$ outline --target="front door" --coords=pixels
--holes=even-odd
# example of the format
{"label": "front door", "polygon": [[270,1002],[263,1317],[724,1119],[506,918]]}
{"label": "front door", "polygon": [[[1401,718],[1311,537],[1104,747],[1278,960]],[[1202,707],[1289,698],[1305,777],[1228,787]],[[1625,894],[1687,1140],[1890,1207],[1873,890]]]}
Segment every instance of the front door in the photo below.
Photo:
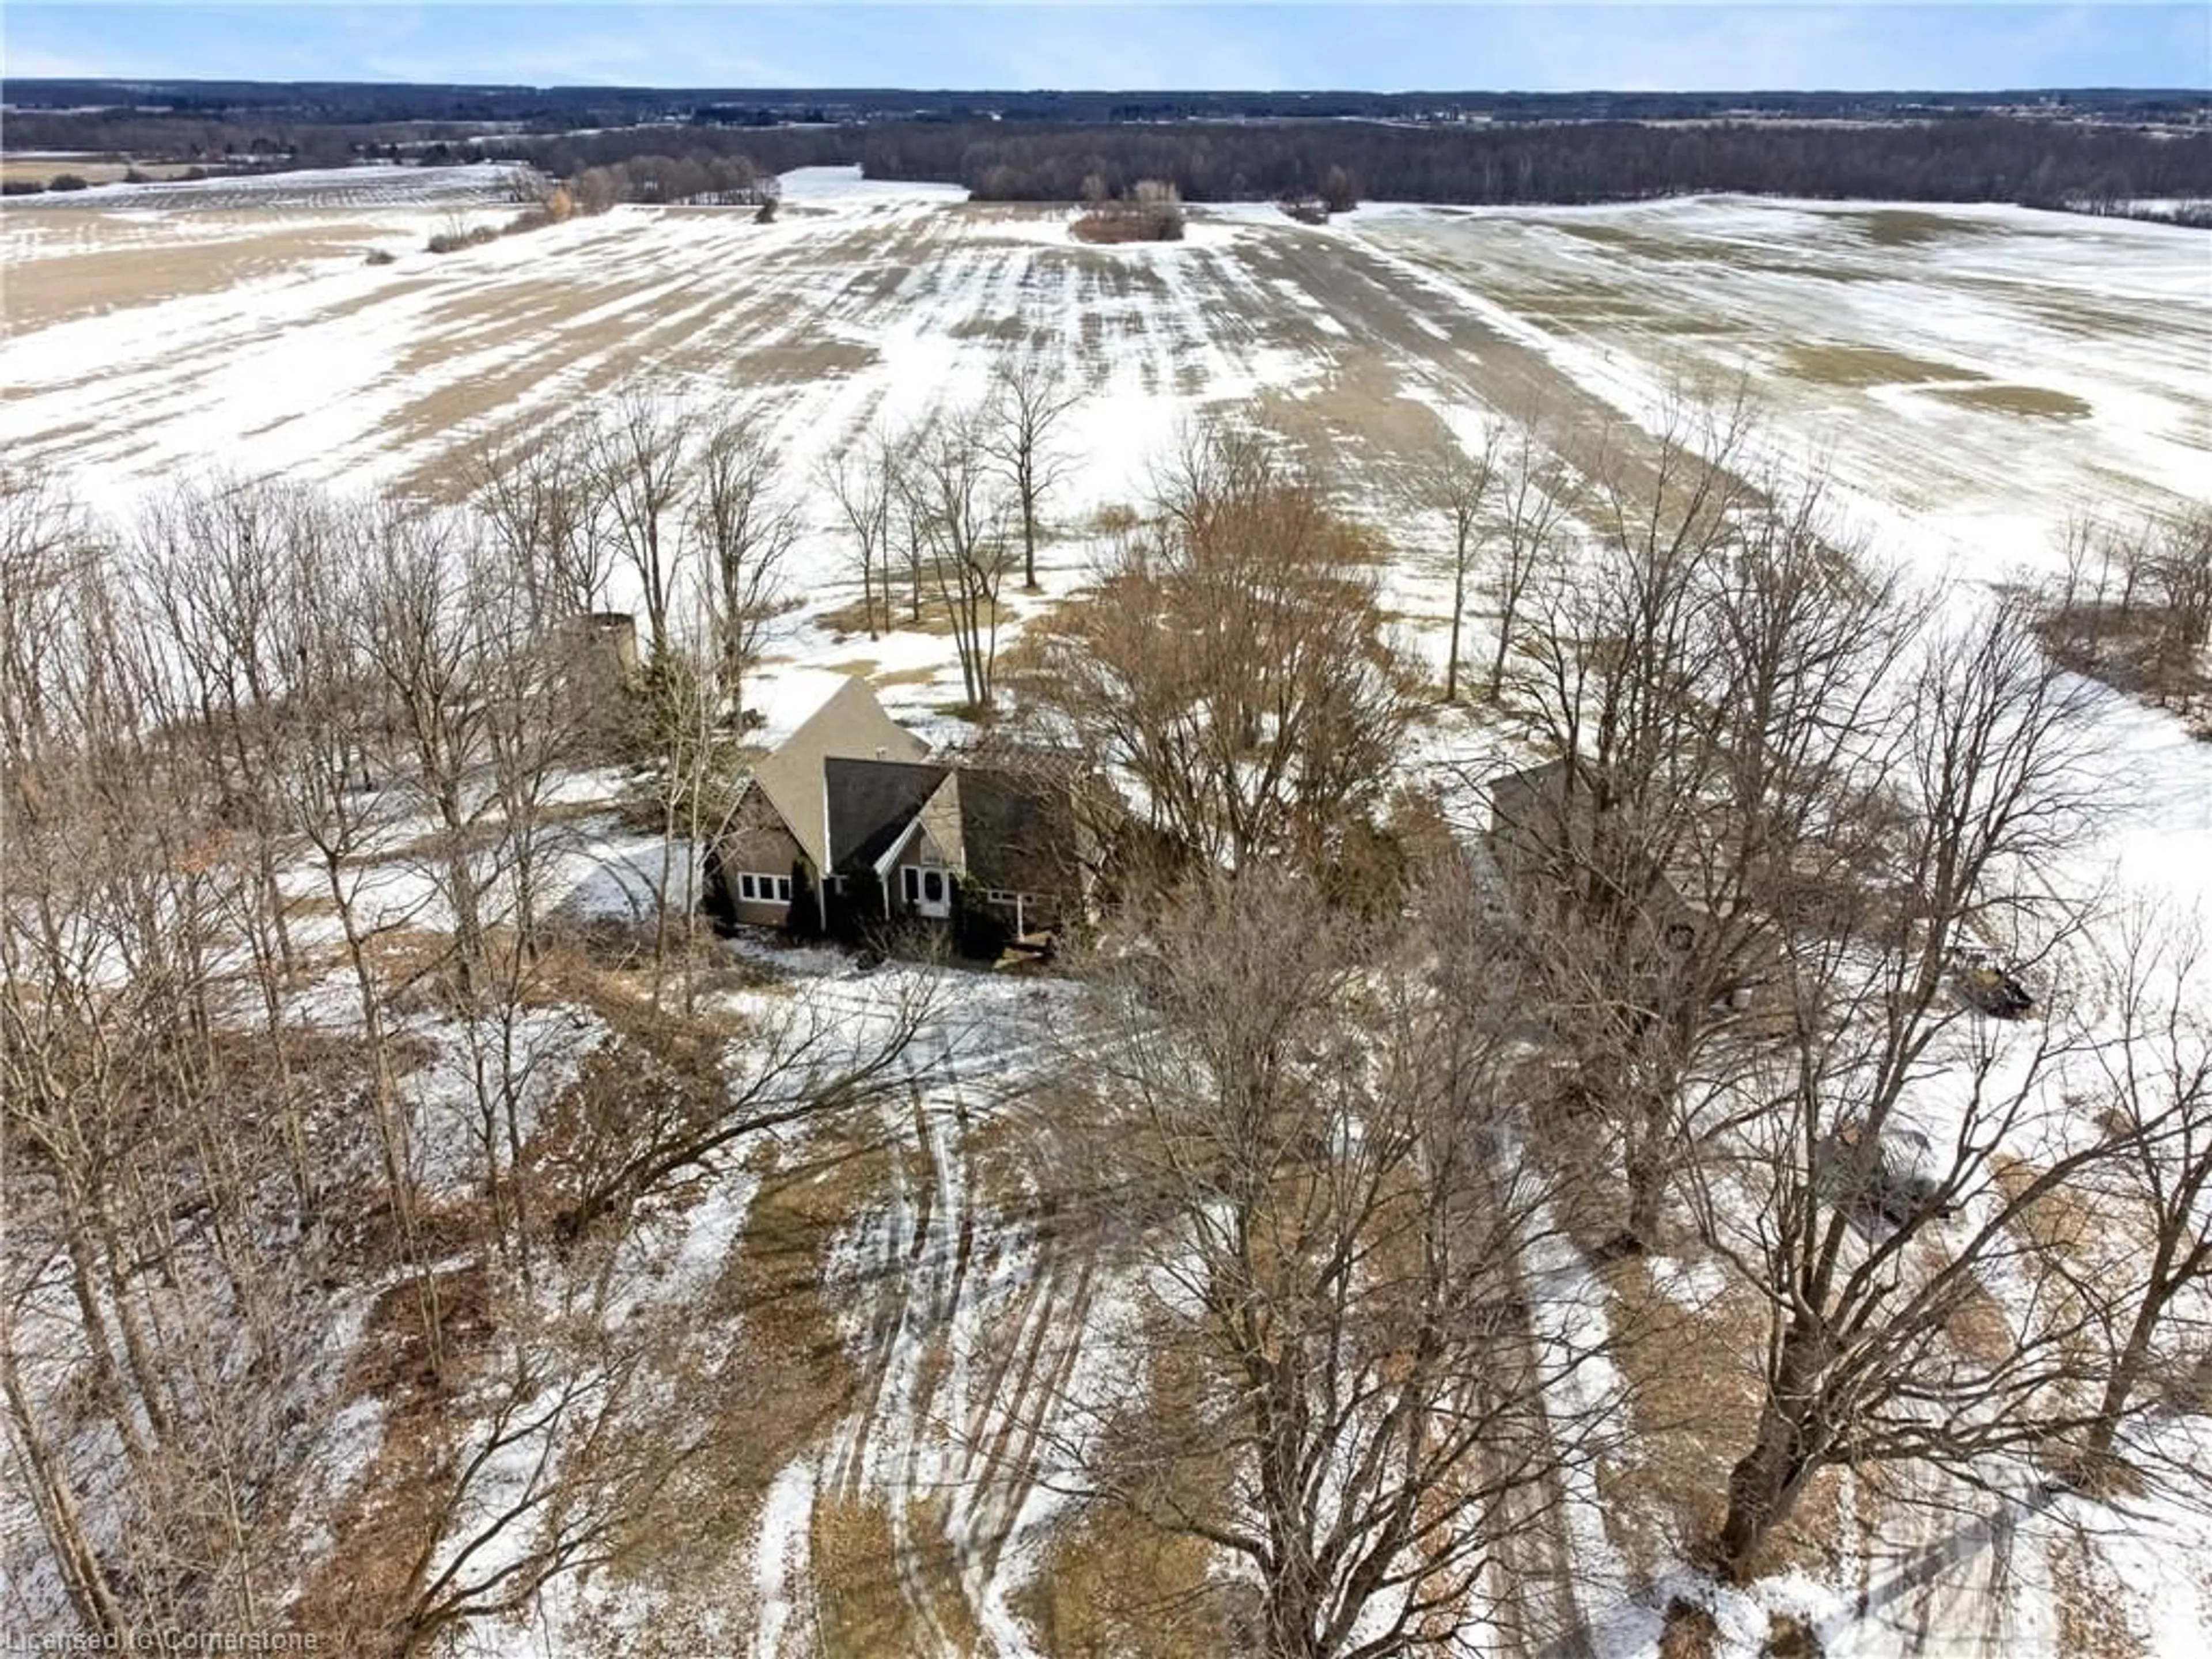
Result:
{"label": "front door", "polygon": [[949,918],[951,905],[951,884],[948,872],[940,868],[905,866],[901,867],[904,899],[908,908],[918,915],[933,919]]}

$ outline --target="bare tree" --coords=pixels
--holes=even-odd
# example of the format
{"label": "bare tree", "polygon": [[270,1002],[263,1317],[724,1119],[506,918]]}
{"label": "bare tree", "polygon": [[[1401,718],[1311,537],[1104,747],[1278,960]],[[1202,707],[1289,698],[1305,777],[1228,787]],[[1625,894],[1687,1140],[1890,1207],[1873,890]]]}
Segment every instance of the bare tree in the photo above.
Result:
{"label": "bare tree", "polygon": [[321,1185],[300,1175],[301,1080],[257,1042],[234,1041],[234,1010],[275,999],[269,1030],[282,1029],[286,990],[232,948],[240,908],[272,902],[232,820],[230,753],[198,723],[185,689],[192,680],[158,605],[141,604],[126,560],[94,539],[59,496],[37,495],[7,504],[0,649],[17,708],[0,753],[0,1093],[8,1102],[0,1146],[9,1224],[0,1233],[0,1443],[28,1494],[62,1589],[87,1628],[125,1644],[151,1631],[258,1623],[280,1595],[288,1551],[270,1514],[290,1464],[306,1453],[328,1375],[296,1332],[316,1314],[314,1285],[328,1261],[313,1204]]}
{"label": "bare tree", "polygon": [[995,365],[982,439],[988,453],[1012,490],[1022,527],[1024,590],[1036,591],[1036,554],[1042,500],[1061,477],[1068,459],[1054,447],[1054,435],[1066,414],[1079,401],[1080,392],[1066,385],[1055,362],[1033,349],[1025,349]]}
{"label": "bare tree", "polygon": [[635,386],[623,392],[601,418],[591,438],[594,476],[600,498],[614,524],[623,553],[641,581],[653,657],[658,659],[671,645],[670,616],[678,581],[680,544],[664,539],[675,531],[671,517],[678,508],[690,457],[686,430],[674,410],[643,388]]}
{"label": "bare tree", "polygon": [[[2207,1352],[2204,1319],[2189,1317],[2192,1301],[2212,1282],[2212,1024],[2203,1012],[2202,940],[2194,920],[2161,926],[2140,912],[2129,921],[2114,970],[2119,994],[2120,1037],[2100,1055],[2116,1127],[2124,1131],[2124,1154],[2083,1184],[2097,1195],[2099,1213],[2119,1224],[2088,1267],[2102,1285],[2120,1287],[2109,1299],[2115,1313],[2112,1361],[2086,1443],[2092,1461],[2107,1457],[2134,1402],[2179,1332],[2195,1334],[2200,1354]],[[2137,1242],[2148,1233],[2148,1255]]]}
{"label": "bare tree", "polygon": [[524,584],[532,615],[544,627],[599,610],[605,601],[608,542],[600,522],[604,481],[594,477],[593,442],[579,425],[566,422],[498,451],[487,451],[477,457],[471,470],[471,495],[514,572]]}
{"label": "bare tree", "polygon": [[[2021,1224],[2034,1203],[2114,1156],[2114,1135],[2057,1140],[2045,1093],[2057,1066],[2080,1042],[2049,1023],[2018,1030],[1983,1017],[1951,991],[1954,951],[1974,939],[2021,937],[2031,874],[2082,822],[2070,732],[2080,694],[2038,653],[2022,616],[2005,608],[1971,629],[1930,642],[1896,710],[1903,730],[1893,770],[1909,800],[1887,827],[1891,884],[1872,892],[1850,927],[1784,933],[1779,950],[1790,1033],[1780,1051],[1748,1073],[1743,1200],[1705,1208],[1707,1232],[1767,1306],[1760,1413],[1753,1443],[1732,1470],[1717,1557],[1724,1572],[1742,1578],[1816,1473],[1832,1465],[1930,1464],[1968,1472],[2087,1420],[2079,1399],[2092,1313],[2038,1296],[2046,1316],[1990,1347],[1964,1348],[1948,1335],[1985,1279],[2009,1273],[2034,1285],[2056,1272]],[[2049,1155],[2033,1177],[2006,1189],[1992,1186],[1994,1151],[2039,1139]],[[1934,1070],[1948,1078],[1941,1103],[1923,1098]]]}
{"label": "bare tree", "polygon": [[1482,585],[1497,614],[1497,643],[1489,673],[1489,694],[1493,702],[1501,696],[1525,601],[1555,553],[1555,541],[1572,502],[1571,477],[1564,463],[1550,449],[1544,423],[1534,418],[1518,424],[1500,477],[1500,519]]}
{"label": "bare tree", "polygon": [[712,658],[732,718],[743,723],[744,678],[758,659],[769,627],[783,607],[785,564],[801,526],[795,509],[781,494],[782,458],[757,418],[734,416],[711,426],[698,446],[690,488],[687,528],[707,568]]}
{"label": "bare tree", "polygon": [[357,622],[362,653],[377,673],[399,741],[407,777],[434,827],[425,842],[428,866],[452,917],[452,958],[457,987],[464,1000],[473,993],[484,949],[486,878],[480,861],[481,830],[493,807],[484,779],[487,704],[481,676],[480,592],[471,584],[457,523],[392,503],[376,506]]}
{"label": "bare tree", "polygon": [[968,705],[975,710],[988,710],[994,704],[1000,618],[999,597],[1008,566],[1007,508],[997,489],[981,410],[941,411],[917,433],[901,455],[897,477],[903,513],[926,564],[933,596],[943,610],[954,637]]}
{"label": "bare tree", "polygon": [[1504,428],[1495,422],[1485,423],[1479,448],[1471,448],[1456,435],[1447,432],[1421,460],[1417,489],[1422,506],[1443,518],[1451,538],[1450,563],[1452,586],[1444,701],[1457,702],[1462,640],[1469,577],[1480,544],[1480,523],[1496,477]]}
{"label": "bare tree", "polygon": [[742,795],[744,762],[741,738],[723,714],[724,701],[714,668],[685,650],[671,651],[649,690],[646,712],[647,748],[653,758],[654,799],[661,815],[662,846],[654,921],[653,1005],[659,1007],[670,954],[680,944],[681,1006],[686,1015],[693,1012],[699,922],[698,884],[703,850],[728,829]]}
{"label": "bare tree", "polygon": [[[871,431],[823,460],[820,476],[852,537],[861,589],[864,623],[872,641],[878,637],[879,626],[886,629],[893,624],[890,560],[896,496],[894,458],[891,445],[883,434]],[[878,608],[878,584],[880,580],[881,607]]]}
{"label": "bare tree", "polygon": [[1312,884],[1268,869],[1205,879],[1156,917],[1145,944],[1109,975],[1076,1071],[1096,1092],[1083,1167],[1103,1177],[1145,1311],[1150,1396],[1100,1423],[1085,1466],[1091,1497],[1227,1552],[1256,1582],[1254,1650],[1280,1659],[1368,1659],[1450,1648],[1494,1587],[1486,1582],[1509,1534],[1547,1510],[1559,1469],[1586,1453],[1592,1424],[1548,1416],[1544,1397],[1591,1358],[1533,1284],[1527,1265],[1547,1242],[1549,1207],[1506,1077],[1515,998],[1480,929],[1457,868],[1439,878],[1445,917],[1429,914],[1409,950],[1403,925],[1365,926],[1321,905]]}
{"label": "bare tree", "polygon": [[1383,796],[1413,708],[1411,665],[1389,638],[1364,544],[1329,508],[1319,487],[1237,440],[1203,436],[1165,483],[1159,518],[1107,556],[1095,594],[1085,606],[1042,620],[1031,629],[1024,696],[1060,736],[1139,787],[1156,826],[1200,860],[1242,867],[1268,858],[1295,857],[1317,867]]}
{"label": "bare tree", "polygon": [[1729,1025],[1723,1000],[1764,972],[1759,962],[1791,912],[1863,874],[1868,767],[1853,766],[1884,740],[1869,705],[1915,624],[1891,586],[1861,577],[1847,548],[1836,546],[1821,483],[1754,493],[1727,471],[1748,435],[1741,412],[1680,410],[1645,459],[1623,457],[1603,475],[1604,540],[1586,562],[1546,565],[1502,699],[1552,769],[1538,786],[1493,799],[1530,949],[1545,966],[1552,1019],[1577,1059],[1576,1091],[1618,1138],[1626,1199],[1617,1243],[1633,1250],[1652,1242],[1680,1134],[1681,1090]]}

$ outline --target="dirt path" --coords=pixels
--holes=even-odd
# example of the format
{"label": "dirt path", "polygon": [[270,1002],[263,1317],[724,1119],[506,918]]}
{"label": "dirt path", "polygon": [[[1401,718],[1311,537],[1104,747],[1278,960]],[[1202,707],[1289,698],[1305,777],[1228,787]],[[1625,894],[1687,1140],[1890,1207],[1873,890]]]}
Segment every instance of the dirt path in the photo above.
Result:
{"label": "dirt path", "polygon": [[[918,1653],[985,1653],[1018,1659],[1033,1650],[1011,1603],[1035,1567],[1024,1530],[1038,1521],[1039,1481],[1055,1437],[1051,1424],[1078,1353],[1091,1296],[1091,1265],[1037,1224],[1023,1150],[1024,1084],[1050,1049],[1001,1011],[1027,993],[979,981],[976,994],[1002,1012],[933,1029],[917,1047],[908,1089],[878,1117],[872,1134],[889,1181],[849,1221],[823,1291],[842,1311],[858,1380],[849,1409],[815,1455],[784,1477],[786,1504],[811,1511],[812,1528],[845,1527],[854,1514],[880,1517],[885,1556],[872,1564],[845,1562],[842,1579],[824,1590],[827,1625]],[[793,1601],[793,1525],[763,1529],[753,1576],[781,1608]],[[824,1009],[866,1018],[878,991],[872,983],[817,988]],[[777,1629],[796,1629],[787,1610]],[[854,1577],[872,1571],[874,1589]]]}

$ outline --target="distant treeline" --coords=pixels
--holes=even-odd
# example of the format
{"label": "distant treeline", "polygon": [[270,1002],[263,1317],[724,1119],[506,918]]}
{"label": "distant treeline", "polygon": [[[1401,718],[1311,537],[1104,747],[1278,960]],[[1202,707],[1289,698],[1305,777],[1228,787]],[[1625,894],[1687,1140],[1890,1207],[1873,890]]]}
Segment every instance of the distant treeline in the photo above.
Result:
{"label": "distant treeline", "polygon": [[1339,169],[1358,198],[1468,204],[1587,203],[1705,191],[2099,207],[2142,198],[2212,198],[2212,97],[2188,93],[1628,94],[771,92],[186,83],[127,89],[101,82],[11,82],[7,145],[207,164],[330,165],[354,159],[526,161],[562,179],[659,156],[704,166],[740,159],[762,173],[825,163],[860,163],[872,177],[961,184],[984,199],[1072,201],[1160,179],[1194,202],[1313,195]]}
{"label": "distant treeline", "polygon": [[858,133],[856,158],[872,178],[959,182],[986,200],[1077,200],[1093,178],[1115,194],[1141,178],[1171,181],[1188,201],[1263,198],[1318,191],[1332,168],[1343,167],[1360,198],[1465,204],[1587,203],[1705,191],[1940,201],[2006,201],[2049,206],[2145,198],[2212,197],[2212,134],[2161,135],[2022,118],[1984,117],[1926,124],[1820,125],[1744,123],[1657,126],[1631,123],[1439,128],[1361,123],[1030,127],[1011,130],[1000,124],[870,125]]}
{"label": "distant treeline", "polygon": [[678,160],[703,166],[721,162],[742,165],[749,170],[772,173],[802,166],[852,164],[860,161],[859,128],[674,128],[660,125],[550,137],[520,135],[484,138],[457,149],[457,159],[525,161],[554,178],[573,179],[589,170]]}
{"label": "distant treeline", "polygon": [[2136,198],[2212,198],[2212,132],[2156,134],[2018,117],[1981,116],[1939,121],[1819,125],[1778,122],[1414,126],[1357,121],[1111,125],[904,121],[817,128],[695,128],[676,137],[665,126],[553,137],[496,137],[465,148],[488,159],[526,160],[559,178],[672,149],[698,157],[742,155],[762,170],[858,162],[871,178],[960,184],[988,201],[1078,201],[1101,192],[1119,198],[1143,179],[1172,182],[1187,202],[1257,199],[1317,193],[1340,169],[1358,198],[1474,204],[1589,203],[1708,191],[1901,200],[2015,202],[2042,206],[2118,204]]}
{"label": "distant treeline", "polygon": [[320,124],[246,114],[210,117],[118,110],[50,114],[10,111],[7,118],[6,148],[9,152],[58,152],[214,165],[336,166],[356,160],[418,153],[421,143],[473,137],[482,130],[461,125],[410,127],[404,135],[386,126]]}

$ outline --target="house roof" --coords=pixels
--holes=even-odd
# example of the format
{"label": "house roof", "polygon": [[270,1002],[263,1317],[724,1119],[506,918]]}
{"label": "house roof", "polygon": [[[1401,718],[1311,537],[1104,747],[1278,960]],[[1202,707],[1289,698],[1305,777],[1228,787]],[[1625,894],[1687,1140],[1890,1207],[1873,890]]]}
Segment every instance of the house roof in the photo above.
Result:
{"label": "house roof", "polygon": [[949,778],[946,767],[918,763],[831,757],[824,760],[830,860],[823,867],[846,874],[872,868],[902,836],[924,806]]}
{"label": "house roof", "polygon": [[1078,880],[1078,837],[1073,804],[1067,789],[1035,774],[994,769],[976,769],[960,772],[960,819],[969,875],[987,888],[1043,891],[1068,888]]}
{"label": "house roof", "polygon": [[825,785],[825,764],[833,757],[917,763],[928,751],[927,744],[889,719],[866,682],[855,677],[833,676],[836,684],[824,687],[817,680],[813,689],[825,693],[811,710],[795,720],[776,747],[754,767],[754,781],[817,870],[829,868],[830,840]]}
{"label": "house roof", "polygon": [[1037,892],[1071,890],[1079,882],[1079,833],[1067,780],[1050,771],[832,758],[825,762],[833,870],[848,873],[874,868],[920,820],[947,862],[987,888]]}

